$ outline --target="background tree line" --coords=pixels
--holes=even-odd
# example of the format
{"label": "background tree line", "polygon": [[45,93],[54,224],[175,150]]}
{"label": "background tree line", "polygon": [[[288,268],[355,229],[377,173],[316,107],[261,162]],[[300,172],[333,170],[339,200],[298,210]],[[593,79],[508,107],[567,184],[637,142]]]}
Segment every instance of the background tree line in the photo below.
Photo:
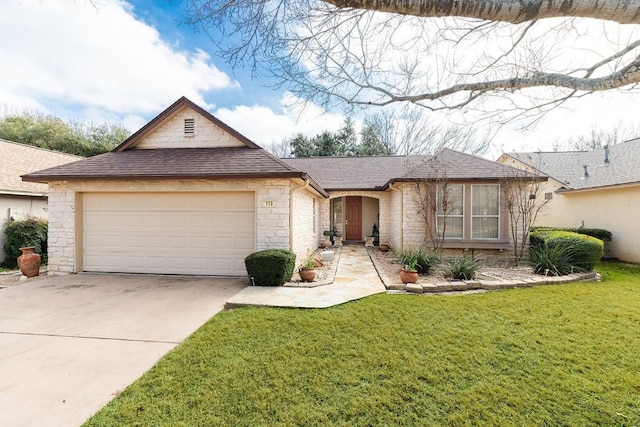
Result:
{"label": "background tree line", "polygon": [[60,118],[38,112],[24,112],[20,114],[7,115],[0,118],[0,139],[7,140],[65,153],[87,157],[108,152],[127,138],[131,134],[124,126],[118,123],[104,122],[100,123],[76,121],[65,121]]}

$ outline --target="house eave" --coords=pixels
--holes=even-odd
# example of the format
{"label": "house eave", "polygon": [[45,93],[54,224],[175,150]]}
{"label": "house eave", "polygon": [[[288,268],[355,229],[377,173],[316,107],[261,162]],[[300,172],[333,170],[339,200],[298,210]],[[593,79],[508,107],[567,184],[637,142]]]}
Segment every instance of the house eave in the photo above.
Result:
{"label": "house eave", "polygon": [[12,190],[0,189],[0,195],[17,196],[38,197],[44,197],[44,198],[48,197],[48,193],[38,192],[21,191],[17,190]]}
{"label": "house eave", "polygon": [[559,194],[580,193],[594,191],[605,191],[611,189],[615,189],[628,188],[640,186],[640,181],[635,182],[598,186],[594,187],[576,188],[561,188],[555,191],[555,192]]}
{"label": "house eave", "polygon": [[328,192],[324,189],[307,174],[300,172],[283,172],[279,173],[273,173],[255,174],[247,173],[225,174],[178,174],[170,175],[164,174],[160,175],[146,174],[129,174],[115,175],[111,174],[84,176],[82,175],[26,175],[22,176],[23,181],[28,182],[47,183],[53,181],[105,181],[122,180],[126,181],[143,180],[160,180],[164,181],[180,179],[188,180],[199,179],[208,180],[239,179],[298,178],[304,180],[308,179],[312,188],[325,198],[329,197]]}

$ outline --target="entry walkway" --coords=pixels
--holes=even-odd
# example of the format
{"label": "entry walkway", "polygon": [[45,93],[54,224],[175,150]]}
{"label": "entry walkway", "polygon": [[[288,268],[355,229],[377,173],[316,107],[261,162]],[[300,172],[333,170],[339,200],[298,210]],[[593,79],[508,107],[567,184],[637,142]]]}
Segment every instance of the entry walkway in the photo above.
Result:
{"label": "entry walkway", "polygon": [[361,245],[343,246],[333,284],[311,288],[249,286],[228,300],[225,307],[229,308],[247,306],[292,307],[307,308],[325,308],[379,293],[385,293],[386,289],[379,276],[371,260],[365,247]]}

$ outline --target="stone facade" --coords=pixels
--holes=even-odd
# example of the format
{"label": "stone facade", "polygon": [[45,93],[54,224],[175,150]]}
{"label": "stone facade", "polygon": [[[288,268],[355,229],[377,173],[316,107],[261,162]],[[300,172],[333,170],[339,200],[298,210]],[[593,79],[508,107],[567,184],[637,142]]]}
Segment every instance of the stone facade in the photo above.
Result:
{"label": "stone facade", "polygon": [[[77,239],[81,239],[81,215],[76,213],[81,210],[82,192],[179,192],[254,191],[256,195],[255,209],[256,231],[256,250],[275,248],[290,249],[289,216],[290,190],[293,183],[289,179],[243,179],[241,180],[178,180],[120,181],[95,181],[73,182],[60,181],[51,183],[49,199],[50,208],[49,225],[49,274],[69,273],[78,271],[78,260],[81,256],[76,245]],[[301,235],[306,233],[309,224],[298,227],[297,233]],[[306,256],[306,253],[298,255]]]}
{"label": "stone facade", "polygon": [[[136,144],[136,149],[161,148],[202,148],[225,147],[244,146],[244,144],[215,124],[192,109],[187,108],[180,111],[163,123],[150,134],[146,136]],[[184,123],[185,119],[194,119],[194,130],[193,135],[186,136],[184,130]]]}
{"label": "stone facade", "polygon": [[291,190],[292,207],[291,236],[291,244],[292,250],[297,256],[296,261],[298,265],[302,264],[305,260],[307,256],[317,249],[318,245],[317,243],[322,233],[320,225],[320,206],[323,198],[313,195],[304,185]]}

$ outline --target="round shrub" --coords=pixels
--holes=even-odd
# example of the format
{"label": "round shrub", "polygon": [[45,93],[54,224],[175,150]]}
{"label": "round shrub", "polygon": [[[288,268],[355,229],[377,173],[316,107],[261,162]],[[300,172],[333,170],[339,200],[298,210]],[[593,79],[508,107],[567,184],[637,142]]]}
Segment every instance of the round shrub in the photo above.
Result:
{"label": "round shrub", "polygon": [[34,252],[41,255],[43,264],[47,263],[47,242],[48,224],[47,220],[39,218],[29,218],[24,220],[13,220],[9,222],[5,228],[6,242],[4,246],[4,250],[6,255],[3,265],[8,268],[13,268],[17,267],[17,259],[21,254],[20,247],[35,246]]}
{"label": "round shrub", "polygon": [[[551,259],[556,259],[563,264],[567,264],[571,267],[570,270],[589,271],[593,269],[595,265],[602,257],[604,253],[604,245],[603,241],[597,238],[582,234],[567,231],[547,230],[540,230],[532,233],[530,238],[531,248],[530,257],[535,269],[535,264],[540,261],[541,255]],[[572,271],[567,271],[567,267],[556,266],[556,274],[566,274]],[[548,271],[555,270],[547,265],[544,269]],[[547,261],[548,263],[553,264],[553,262]]]}
{"label": "round shrub", "polygon": [[288,281],[290,281],[294,271],[296,255],[292,252],[286,250],[276,249],[270,249],[253,253],[245,258],[245,266],[249,276],[253,278],[253,284],[260,286],[281,286]]}

